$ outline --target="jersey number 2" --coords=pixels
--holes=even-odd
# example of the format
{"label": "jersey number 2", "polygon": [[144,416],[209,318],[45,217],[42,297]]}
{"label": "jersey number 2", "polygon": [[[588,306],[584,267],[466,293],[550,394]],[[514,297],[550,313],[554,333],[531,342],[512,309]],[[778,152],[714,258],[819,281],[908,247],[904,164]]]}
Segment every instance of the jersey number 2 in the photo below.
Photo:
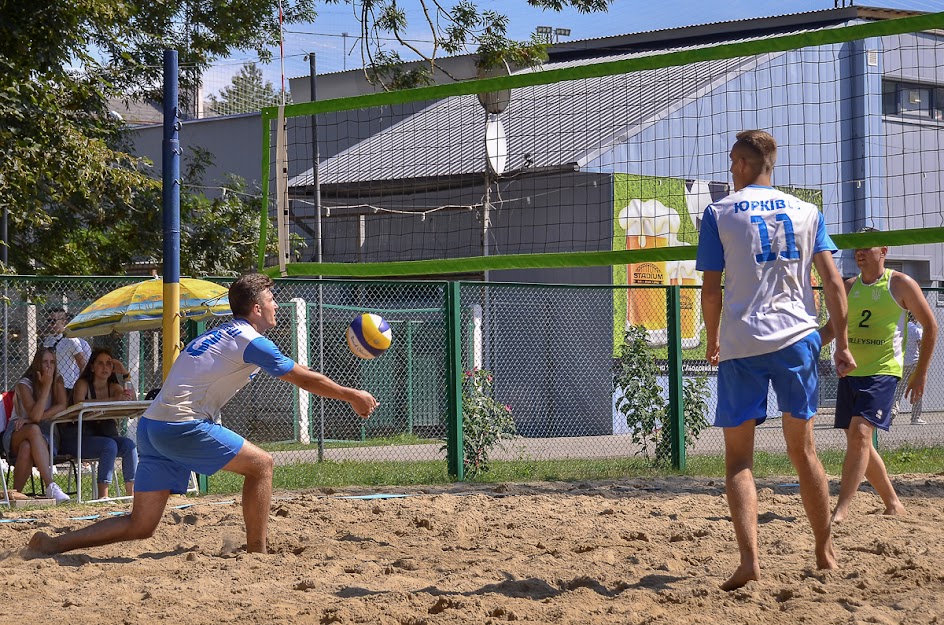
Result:
{"label": "jersey number 2", "polygon": [[[770,234],[765,220],[761,217],[755,215],[750,218],[751,222],[757,226],[761,245],[761,253],[755,255],[755,259],[757,263],[764,263],[773,261],[777,259],[778,254],[772,251],[771,247]],[[783,213],[775,214],[776,221],[783,223],[783,228],[785,237],[786,249],[779,252],[779,257],[784,259],[791,260],[799,258],[799,252],[796,246],[794,230],[792,222],[787,214]]]}

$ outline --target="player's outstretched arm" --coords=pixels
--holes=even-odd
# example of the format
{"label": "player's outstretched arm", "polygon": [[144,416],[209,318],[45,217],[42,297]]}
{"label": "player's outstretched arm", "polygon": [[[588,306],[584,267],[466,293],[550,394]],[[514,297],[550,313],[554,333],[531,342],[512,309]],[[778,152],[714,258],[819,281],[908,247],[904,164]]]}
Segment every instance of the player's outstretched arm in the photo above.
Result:
{"label": "player's outstretched arm", "polygon": [[821,333],[825,337],[834,338],[836,342],[834,357],[837,375],[842,378],[855,368],[856,364],[848,346],[847,326],[848,322],[848,308],[846,295],[847,291],[834,262],[831,251],[825,251],[815,254],[813,258],[814,264],[822,280],[829,320]]}
{"label": "player's outstretched arm", "polygon": [[379,404],[375,398],[368,392],[343,386],[322,374],[301,366],[296,363],[293,368],[279,378],[305,390],[327,398],[336,399],[349,403],[354,411],[363,418],[367,418]]}

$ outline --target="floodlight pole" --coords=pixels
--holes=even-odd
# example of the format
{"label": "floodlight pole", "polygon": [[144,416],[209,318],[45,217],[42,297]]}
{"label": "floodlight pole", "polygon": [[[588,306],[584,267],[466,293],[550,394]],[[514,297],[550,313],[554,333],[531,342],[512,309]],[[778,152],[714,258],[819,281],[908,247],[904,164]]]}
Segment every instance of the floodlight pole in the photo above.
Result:
{"label": "floodlight pole", "polygon": [[163,316],[162,320],[163,336],[163,379],[167,379],[171,366],[180,352],[179,293],[180,265],[180,217],[179,213],[180,195],[180,155],[178,107],[178,60],[176,50],[165,50],[163,56],[163,94],[162,195],[163,246]]}
{"label": "floodlight pole", "polygon": [[[311,115],[311,136],[313,160],[312,179],[314,190],[314,206],[316,214],[316,230],[317,234],[316,247],[316,259],[319,264],[323,261],[321,203],[319,165],[318,131],[316,115]],[[318,372],[324,371],[324,335],[323,294],[322,276],[318,276],[318,317],[319,357]],[[319,462],[324,460],[325,420],[325,400],[323,396],[318,396],[319,404],[318,456]],[[312,51],[309,55],[310,71],[310,102],[316,102],[316,55]]]}

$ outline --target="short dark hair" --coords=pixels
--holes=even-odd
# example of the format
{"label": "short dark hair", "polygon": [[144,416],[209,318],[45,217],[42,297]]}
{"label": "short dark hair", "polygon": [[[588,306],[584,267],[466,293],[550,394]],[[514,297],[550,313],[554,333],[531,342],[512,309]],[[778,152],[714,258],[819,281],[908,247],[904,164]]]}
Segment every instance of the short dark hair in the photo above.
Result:
{"label": "short dark hair", "polygon": [[53,307],[46,310],[45,315],[46,313],[47,321],[51,320],[51,316],[55,314],[62,314],[65,321],[71,320],[71,316],[64,308],[60,307]]}
{"label": "short dark hair", "polygon": [[229,287],[229,304],[234,316],[239,317],[246,317],[251,311],[254,304],[261,304],[259,298],[262,293],[273,286],[274,282],[269,276],[261,273],[248,273],[239,278]]}
{"label": "short dark hair", "polygon": [[769,173],[773,171],[777,156],[777,143],[773,136],[763,130],[745,130],[736,135],[737,140],[733,148],[745,151],[748,159],[759,172]]}

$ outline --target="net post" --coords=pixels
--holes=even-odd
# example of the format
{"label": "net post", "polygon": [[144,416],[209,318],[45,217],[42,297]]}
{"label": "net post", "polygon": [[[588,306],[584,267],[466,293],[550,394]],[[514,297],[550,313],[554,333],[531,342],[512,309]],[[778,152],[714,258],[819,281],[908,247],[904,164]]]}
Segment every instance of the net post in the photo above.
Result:
{"label": "net post", "polygon": [[446,311],[447,359],[446,367],[447,381],[447,472],[458,481],[464,481],[462,381],[460,317],[460,282],[448,282],[446,289]]}
{"label": "net post", "polygon": [[685,469],[686,462],[685,449],[685,427],[684,412],[682,403],[683,387],[681,329],[680,285],[667,286],[667,325],[668,339],[667,380],[669,395],[668,413],[666,417],[670,427],[671,447],[671,460],[673,468],[681,471]]}

